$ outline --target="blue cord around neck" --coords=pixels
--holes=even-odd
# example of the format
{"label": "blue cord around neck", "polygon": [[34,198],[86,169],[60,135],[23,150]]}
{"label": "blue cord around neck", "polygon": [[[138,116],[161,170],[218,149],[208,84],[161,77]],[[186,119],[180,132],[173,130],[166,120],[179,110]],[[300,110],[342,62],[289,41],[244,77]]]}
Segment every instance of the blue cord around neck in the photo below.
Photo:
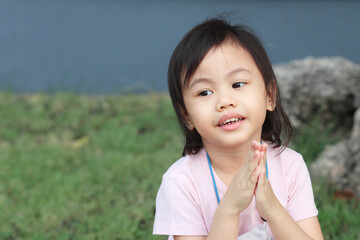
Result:
{"label": "blue cord around neck", "polygon": [[[216,183],[214,176],[213,169],[212,171],[211,161],[209,156],[207,152],[206,152],[208,163],[212,179],[213,183],[216,196],[218,204],[220,203],[220,199]],[[267,159],[266,161],[266,176],[268,180],[268,168]]]}
{"label": "blue cord around neck", "polygon": [[208,163],[211,175],[213,182],[215,192],[218,204],[220,203],[220,198],[219,196],[217,187],[213,172],[210,159],[209,155],[206,153],[208,161]]}

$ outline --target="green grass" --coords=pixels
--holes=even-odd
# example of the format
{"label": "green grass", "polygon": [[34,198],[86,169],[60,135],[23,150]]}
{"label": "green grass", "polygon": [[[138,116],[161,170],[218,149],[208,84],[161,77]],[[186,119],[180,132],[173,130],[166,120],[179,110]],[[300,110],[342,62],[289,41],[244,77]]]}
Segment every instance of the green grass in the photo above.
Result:
{"label": "green grass", "polygon": [[[319,211],[319,221],[321,225],[323,233],[325,239],[360,239],[360,217],[359,198],[355,199],[337,199],[334,197],[336,190],[331,187],[330,184],[321,179],[313,179],[313,186],[315,201]],[[321,121],[318,113],[314,118],[303,127],[297,130],[295,140],[292,145],[293,148],[302,154],[307,165],[311,164],[324,149],[328,145],[336,144],[335,143],[348,135],[348,133],[342,133],[338,131],[338,124],[339,120],[335,119],[334,122],[324,125]]]}
{"label": "green grass", "polygon": [[[52,96],[39,94],[23,95],[0,93],[0,239],[164,239],[151,235],[155,206],[155,197],[163,174],[174,161],[179,158],[182,150],[182,138],[168,95],[112,96],[103,96],[93,97],[70,94],[59,94]],[[319,217],[326,239],[359,239],[360,213],[358,200],[345,201],[333,199],[333,190],[325,183],[315,183],[314,188],[316,199],[320,213]],[[295,148],[309,150],[312,154],[305,154],[305,159],[314,158],[329,140],[327,136],[315,146],[306,146],[306,139],[312,135],[318,124],[314,122],[313,131],[302,131],[295,144]]]}

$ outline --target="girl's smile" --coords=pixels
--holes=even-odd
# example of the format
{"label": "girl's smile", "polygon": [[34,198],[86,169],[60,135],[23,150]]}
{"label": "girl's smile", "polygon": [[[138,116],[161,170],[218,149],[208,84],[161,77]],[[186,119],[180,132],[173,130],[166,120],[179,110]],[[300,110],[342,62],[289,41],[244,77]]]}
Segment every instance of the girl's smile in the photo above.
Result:
{"label": "girl's smile", "polygon": [[233,113],[234,114],[229,114],[225,115],[222,117],[220,119],[217,126],[224,130],[229,131],[235,130],[242,124],[245,119],[244,117],[239,114]]}

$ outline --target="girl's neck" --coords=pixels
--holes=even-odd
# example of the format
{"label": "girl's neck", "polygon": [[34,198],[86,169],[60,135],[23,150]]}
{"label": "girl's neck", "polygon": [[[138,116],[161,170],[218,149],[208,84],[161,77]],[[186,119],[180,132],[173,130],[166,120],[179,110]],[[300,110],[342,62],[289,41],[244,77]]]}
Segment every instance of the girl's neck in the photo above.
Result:
{"label": "girl's neck", "polygon": [[204,143],[205,148],[211,160],[211,164],[215,171],[226,185],[228,181],[224,180],[221,176],[224,178],[231,179],[238,171],[242,166],[244,162],[248,156],[251,148],[251,142],[244,144],[235,148],[217,148],[213,146],[208,146]]}

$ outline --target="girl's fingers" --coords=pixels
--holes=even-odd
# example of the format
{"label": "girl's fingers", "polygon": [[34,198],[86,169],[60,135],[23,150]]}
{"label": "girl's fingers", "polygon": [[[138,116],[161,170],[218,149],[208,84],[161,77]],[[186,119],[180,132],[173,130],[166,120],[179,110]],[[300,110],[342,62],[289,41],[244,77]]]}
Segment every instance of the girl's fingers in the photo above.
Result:
{"label": "girl's fingers", "polygon": [[252,185],[256,185],[257,181],[258,183],[259,176],[261,173],[261,169],[258,165],[255,169],[255,170],[251,176],[250,178],[250,182]]}
{"label": "girl's fingers", "polygon": [[261,157],[259,165],[263,168],[266,169],[266,157],[267,145],[265,142],[262,146],[261,151]]}
{"label": "girl's fingers", "polygon": [[258,167],[260,170],[259,174],[258,175],[256,191],[255,195],[256,193],[257,200],[260,200],[264,198],[263,196],[265,189],[265,183],[266,173],[265,169]]}
{"label": "girl's fingers", "polygon": [[261,153],[257,150],[254,153],[249,155],[249,159],[250,158],[246,163],[246,168],[243,169],[246,169],[246,175],[248,179],[250,178],[255,170],[255,169],[258,165],[258,162],[260,158]]}
{"label": "girl's fingers", "polygon": [[260,143],[254,140],[252,143],[251,148],[249,153],[248,162],[253,162],[256,157],[255,154],[256,151],[261,152],[261,149],[262,147]]}
{"label": "girl's fingers", "polygon": [[255,171],[257,166],[260,166],[261,168],[261,163],[264,154],[262,152],[262,144],[254,140],[251,145],[251,149],[250,149],[248,157],[246,162],[245,163],[245,168],[247,171],[245,174],[248,180],[249,179],[252,177]]}
{"label": "girl's fingers", "polygon": [[266,150],[267,146],[267,145],[268,144],[265,143],[261,144],[261,150],[264,151]]}
{"label": "girl's fingers", "polygon": [[[261,148],[260,142],[259,144],[258,142],[254,140],[251,145],[251,148],[249,152],[248,157],[246,161],[246,164],[250,163],[251,166],[252,161],[253,163],[256,158],[257,158],[256,153],[257,151],[260,152]],[[254,168],[252,168],[253,171],[255,167],[254,165]]]}
{"label": "girl's fingers", "polygon": [[265,153],[263,152],[261,152],[261,154],[259,162],[259,166],[261,166],[261,168],[266,168],[266,160]]}
{"label": "girl's fingers", "polygon": [[259,142],[255,140],[251,143],[253,144],[251,145],[254,151],[257,150],[261,150],[262,146],[263,145]]}
{"label": "girl's fingers", "polygon": [[261,170],[259,174],[258,183],[258,185],[263,186],[265,185],[265,180],[266,172],[265,168],[261,168]]}

